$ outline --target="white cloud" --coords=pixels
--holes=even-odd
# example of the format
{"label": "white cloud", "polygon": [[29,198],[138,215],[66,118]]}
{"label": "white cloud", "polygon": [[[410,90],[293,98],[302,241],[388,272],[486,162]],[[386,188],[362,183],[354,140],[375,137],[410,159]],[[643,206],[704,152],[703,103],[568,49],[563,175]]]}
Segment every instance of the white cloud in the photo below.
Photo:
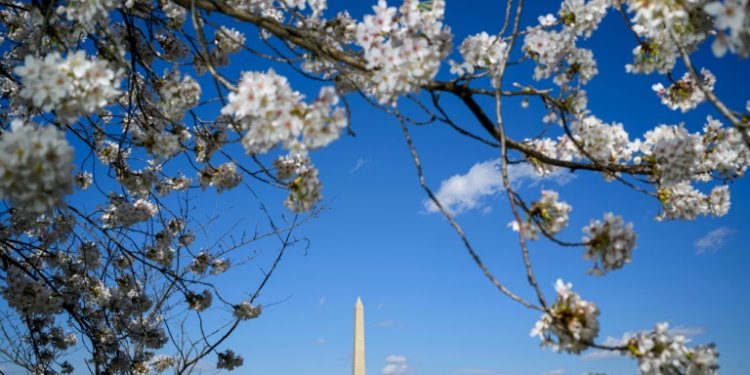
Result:
{"label": "white cloud", "polygon": [[555,369],[544,372],[542,375],[562,375],[566,373],[566,370],[561,368],[557,368],[559,369]]}
{"label": "white cloud", "polygon": [[701,238],[697,240],[694,244],[696,250],[696,254],[701,254],[709,250],[713,252],[717,251],[724,246],[727,238],[736,231],[727,227],[721,227],[711,231]]}
{"label": "white cloud", "polygon": [[[484,208],[483,213],[488,213],[484,204],[485,198],[495,195],[503,190],[502,176],[500,170],[500,161],[496,159],[474,164],[466,174],[457,174],[441,182],[439,189],[435,195],[439,202],[452,214],[457,214],[474,209]],[[575,176],[571,173],[562,170],[544,177],[539,177],[534,171],[533,167],[528,163],[508,165],[508,175],[514,187],[518,188],[525,184],[533,186],[544,180],[551,180],[562,186],[571,181]],[[432,200],[425,200],[424,205],[428,212],[433,213],[440,212]]]}
{"label": "white cloud", "polygon": [[[677,326],[668,330],[669,333],[673,335],[681,335],[685,337],[687,343],[690,341],[692,337],[702,334],[704,330],[700,327],[693,327]],[[597,351],[592,351],[585,354],[581,357],[584,360],[600,360],[604,359],[617,358],[622,356],[621,352],[614,350],[595,350]],[[629,339],[635,336],[637,332],[628,331],[624,333],[620,339],[610,336],[608,336],[602,343],[602,345],[611,347],[622,346],[626,344]]]}
{"label": "white cloud", "polygon": [[510,375],[509,373],[496,371],[496,370],[477,368],[460,368],[456,370],[457,372],[462,374],[479,375]]}
{"label": "white cloud", "polygon": [[382,309],[384,307],[384,303],[379,303],[381,304],[378,304],[376,308],[378,309]]}
{"label": "white cloud", "polygon": [[492,374],[496,373],[492,370],[475,368],[459,368],[461,369],[457,369],[457,372],[464,374],[479,374],[484,375],[488,374]]}
{"label": "white cloud", "polygon": [[315,344],[318,345],[325,345],[326,343],[326,339],[322,338],[318,338],[315,340]]}
{"label": "white cloud", "polygon": [[411,367],[408,363],[408,359],[402,355],[389,355],[385,360],[386,364],[381,371],[381,375],[403,375],[411,373]]}
{"label": "white cloud", "polygon": [[396,323],[392,320],[384,320],[386,321],[377,322],[376,325],[378,327],[382,327],[386,328],[389,327],[393,327],[395,324]]}
{"label": "white cloud", "polygon": [[365,166],[370,162],[370,159],[359,158],[356,162],[354,167],[353,167],[348,171],[351,173],[353,173],[359,170]]}
{"label": "white cloud", "polygon": [[326,302],[326,297],[324,296],[323,295],[320,299],[319,303],[321,304],[319,305],[324,305]]}
{"label": "white cloud", "polygon": [[677,326],[669,330],[670,333],[676,335],[680,335],[684,336],[688,339],[703,333],[703,328],[699,327],[693,327]]}

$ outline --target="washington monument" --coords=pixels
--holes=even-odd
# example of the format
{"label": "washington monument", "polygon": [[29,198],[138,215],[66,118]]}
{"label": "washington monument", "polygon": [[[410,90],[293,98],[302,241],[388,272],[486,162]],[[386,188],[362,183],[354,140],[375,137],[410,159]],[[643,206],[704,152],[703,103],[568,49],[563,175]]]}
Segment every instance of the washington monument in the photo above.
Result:
{"label": "washington monument", "polygon": [[364,325],[364,308],[361,300],[358,296],[354,310],[354,332],[353,365],[353,375],[365,375],[365,348]]}

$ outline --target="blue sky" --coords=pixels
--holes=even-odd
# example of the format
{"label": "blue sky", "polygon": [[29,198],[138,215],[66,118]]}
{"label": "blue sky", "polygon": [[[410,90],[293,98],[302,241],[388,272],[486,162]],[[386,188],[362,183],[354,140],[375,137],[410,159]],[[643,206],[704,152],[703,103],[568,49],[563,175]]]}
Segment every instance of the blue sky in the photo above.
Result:
{"label": "blue sky", "polygon": [[[264,295],[264,301],[285,300],[267,309],[262,318],[247,325],[234,340],[247,358],[242,372],[269,375],[299,373],[314,375],[350,373],[353,307],[356,297],[361,295],[365,304],[368,374],[380,374],[389,355],[404,356],[413,375],[510,374],[577,374],[588,371],[624,374],[637,372],[635,361],[588,352],[581,357],[545,351],[528,334],[538,315],[503,297],[480,273],[443,217],[428,213],[423,204],[425,198],[397,122],[352,96],[352,127],[358,136],[344,138],[312,156],[321,170],[328,212],[303,230],[312,240],[310,248],[290,255]],[[570,225],[561,237],[572,240],[581,239],[581,227],[610,210],[633,222],[640,238],[631,264],[600,279],[586,274],[590,264],[581,259],[582,249],[562,249],[542,240],[530,246],[539,281],[549,298],[554,298],[553,284],[558,277],[574,282],[574,290],[600,307],[600,340],[650,328],[662,320],[691,338],[693,344],[716,342],[721,353],[721,374],[743,374],[750,368],[743,341],[750,333],[750,325],[742,318],[750,312],[750,300],[745,290],[750,278],[746,273],[750,186],[743,180],[732,183],[732,211],[722,219],[703,218],[690,222],[655,222],[659,203],[617,184],[604,182],[599,175],[577,173],[574,179],[539,181],[524,179],[520,192],[530,199],[537,197],[541,188],[555,188],[573,207]],[[595,37],[583,44],[594,50],[601,74],[588,85],[590,109],[603,120],[622,122],[633,139],[658,124],[684,122],[691,132],[699,131],[711,109],[705,104],[686,116],[662,106],[650,87],[662,77],[626,75],[623,66],[631,60],[632,42],[617,14],[610,14]],[[510,220],[507,201],[501,193],[479,199],[477,207],[457,216],[482,257],[498,278],[524,297],[533,298],[526,283],[516,236],[505,227]],[[421,154],[428,182],[437,191],[441,182],[455,175],[465,175],[475,164],[497,159],[497,152],[457,135],[441,124],[411,130]],[[695,56],[696,64],[710,68],[718,77],[716,92],[734,108],[743,108],[749,89],[735,83],[750,81],[747,63],[730,55],[719,61],[711,58],[708,43]],[[470,4],[447,0],[447,22],[452,28],[458,44],[466,34],[499,29],[500,2],[477,1]],[[519,101],[508,100],[505,114],[510,128],[541,127],[542,105],[532,100],[529,110],[521,110]],[[552,2],[530,2],[526,19],[557,10]],[[531,83],[528,66],[509,71],[507,82]],[[467,128],[479,131],[479,126],[454,102],[448,105]],[[351,12],[356,17],[369,9],[370,2],[358,1]],[[338,10],[343,1],[330,1],[331,8]],[[301,80],[295,87],[306,88]]]}
{"label": "blue sky", "polygon": [[[636,361],[587,352],[581,357],[542,350],[529,331],[539,316],[500,294],[481,274],[444,218],[428,211],[406,143],[396,120],[373,108],[356,96],[350,96],[354,137],[345,137],[312,155],[324,182],[325,213],[298,232],[310,239],[310,247],[299,246],[290,251],[258,301],[267,306],[260,318],[243,324],[226,345],[245,357],[245,365],[235,373],[267,375],[317,375],[348,374],[351,370],[353,307],[358,295],[365,303],[367,373],[380,374],[388,356],[402,356],[413,375],[559,375],[598,371],[613,374],[636,374]],[[537,276],[548,299],[554,299],[553,283],[558,277],[571,282],[584,299],[595,302],[601,310],[599,340],[649,328],[662,320],[691,337],[693,343],[717,342],[723,374],[744,374],[750,369],[746,340],[750,335],[750,304],[748,264],[750,185],[745,179],[731,183],[732,209],[724,218],[703,218],[690,222],[655,222],[659,203],[621,185],[604,181],[598,174],[577,173],[544,180],[520,178],[520,194],[532,201],[542,188],[554,188],[572,206],[571,221],[561,238],[576,241],[582,237],[580,228],[609,210],[633,222],[639,236],[632,263],[602,278],[585,274],[590,264],[582,259],[582,249],[560,248],[544,240],[529,245]],[[588,85],[590,110],[606,122],[622,122],[633,139],[659,123],[684,123],[692,133],[701,130],[706,115],[714,113],[706,103],[686,116],[664,107],[650,88],[653,83],[667,81],[661,77],[626,75],[624,65],[630,61],[633,42],[617,14],[610,13],[595,36],[583,44],[594,51],[601,73]],[[511,217],[502,191],[476,199],[476,207],[456,216],[484,261],[501,281],[528,300],[534,298],[527,284],[516,235],[506,227]],[[498,158],[497,151],[457,135],[445,126],[436,124],[411,130],[422,159],[428,184],[437,191],[443,180],[466,175],[473,166]],[[717,76],[716,92],[732,108],[743,108],[750,95],[748,63],[730,55],[720,60],[713,59],[707,42],[694,57],[696,65],[709,67]],[[201,217],[217,213],[222,218],[209,232],[214,236],[236,221],[246,229],[263,220],[246,214],[258,204],[243,189],[222,194],[193,194]],[[464,36],[484,31],[495,32],[500,28],[502,1],[447,2],[447,20],[459,44]],[[542,128],[543,107],[532,99],[530,109],[521,110],[520,99],[506,101],[505,114],[511,134],[533,134]],[[219,280],[236,298],[254,287],[263,274],[258,264],[273,254],[273,246],[260,245],[259,261],[221,276]],[[346,6],[358,19],[375,1],[329,0],[329,7],[334,11]],[[320,87],[277,64],[276,70],[290,75],[293,87],[312,96]],[[542,14],[556,11],[556,2],[530,2],[525,15],[526,25]],[[466,128],[480,132],[480,126],[455,101],[445,105]],[[274,212],[282,212],[283,193],[254,185]],[[507,82],[531,83],[530,64],[509,70]],[[268,68],[268,63],[257,58],[226,72]]]}

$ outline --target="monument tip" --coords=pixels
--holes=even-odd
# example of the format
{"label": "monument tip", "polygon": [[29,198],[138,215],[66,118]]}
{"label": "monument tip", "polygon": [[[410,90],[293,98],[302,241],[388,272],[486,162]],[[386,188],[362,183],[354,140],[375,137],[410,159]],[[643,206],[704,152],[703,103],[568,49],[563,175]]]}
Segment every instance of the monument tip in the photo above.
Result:
{"label": "monument tip", "polygon": [[360,297],[358,296],[357,298],[356,305],[362,305],[362,301]]}

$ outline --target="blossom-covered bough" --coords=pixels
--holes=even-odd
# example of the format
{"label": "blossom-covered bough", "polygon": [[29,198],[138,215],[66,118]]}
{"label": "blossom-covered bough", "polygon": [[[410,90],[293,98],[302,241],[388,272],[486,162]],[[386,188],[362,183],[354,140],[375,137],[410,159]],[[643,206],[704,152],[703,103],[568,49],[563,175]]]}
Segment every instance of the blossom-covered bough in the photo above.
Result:
{"label": "blossom-covered bough", "polygon": [[[552,349],[576,354],[592,348],[617,351],[636,360],[643,374],[715,374],[719,355],[714,345],[689,347],[684,337],[670,334],[663,322],[612,347],[597,343],[599,309],[558,279],[554,301],[548,301],[535,276],[528,243],[544,237],[563,246],[581,247],[594,275],[610,273],[628,264],[637,241],[634,227],[622,217],[608,211],[585,227],[579,243],[563,239],[573,207],[554,191],[545,189],[536,201],[522,197],[512,186],[507,165],[526,162],[541,176],[565,170],[600,174],[650,197],[661,206],[658,220],[690,220],[702,215],[724,216],[730,208],[729,182],[744,175],[750,162],[750,100],[744,108],[732,108],[712,90],[723,76],[694,64],[690,56],[700,45],[709,44],[717,58],[729,53],[745,59],[750,55],[750,5],[747,0],[563,0],[555,14],[540,15],[537,22],[523,25],[524,0],[508,1],[495,30],[481,30],[459,42],[444,22],[445,0],[380,1],[360,20],[343,11],[330,13],[325,0],[58,0],[29,2],[0,0],[0,117],[0,196],[3,200],[0,245],[0,287],[6,306],[0,355],[34,374],[77,373],[65,357],[73,347],[89,353],[84,364],[92,373],[187,373],[209,354],[217,358],[217,368],[233,370],[244,360],[224,344],[240,323],[262,314],[257,299],[288,248],[299,242],[292,230],[318,212],[325,173],[314,166],[314,151],[334,142],[349,127],[347,96],[360,95],[400,124],[425,192],[457,232],[476,265],[503,294],[542,315],[531,333]],[[507,288],[484,264],[458,222],[427,185],[410,127],[439,122],[499,153],[502,178],[529,283],[538,298],[530,302]],[[659,73],[663,78],[653,83],[654,99],[684,113],[702,105],[714,108],[704,124],[655,124],[642,135],[629,135],[626,126],[588,110],[586,86],[600,72],[593,51],[580,46],[605,21],[622,23],[632,31],[633,61],[624,68],[631,74]],[[267,219],[267,230],[213,237],[191,208],[193,195],[246,189],[245,196],[258,197],[255,185],[289,190],[283,205],[295,215],[282,224],[262,202],[260,214]],[[248,246],[269,238],[278,241],[278,252],[248,298],[234,300],[215,288],[211,280],[231,268],[233,259],[249,260]],[[539,100],[547,111],[538,118],[547,131],[530,130],[527,138],[510,138],[507,131],[515,122],[503,116],[503,103],[518,98]],[[270,67],[237,73],[247,58],[298,71],[299,76],[323,81],[317,96],[307,97],[293,88],[295,80]],[[444,105],[452,96],[474,116],[476,124],[458,124]],[[524,65],[533,68],[532,77],[506,79],[508,70]],[[211,312],[225,313],[218,327],[201,318]],[[197,321],[199,333],[185,328]]]}

